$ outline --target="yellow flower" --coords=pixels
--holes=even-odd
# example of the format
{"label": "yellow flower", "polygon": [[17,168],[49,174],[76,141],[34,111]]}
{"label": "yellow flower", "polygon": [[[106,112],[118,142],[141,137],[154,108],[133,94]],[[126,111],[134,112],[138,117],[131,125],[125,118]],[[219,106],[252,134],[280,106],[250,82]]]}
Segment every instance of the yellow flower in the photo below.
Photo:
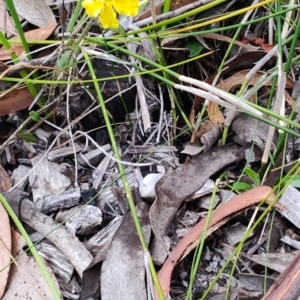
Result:
{"label": "yellow flower", "polygon": [[138,4],[139,0],[83,0],[82,5],[86,10],[87,14],[91,17],[95,17],[99,16],[99,21],[104,28],[119,28],[119,23],[117,18],[116,13],[121,14],[127,16],[134,16],[138,14]]}

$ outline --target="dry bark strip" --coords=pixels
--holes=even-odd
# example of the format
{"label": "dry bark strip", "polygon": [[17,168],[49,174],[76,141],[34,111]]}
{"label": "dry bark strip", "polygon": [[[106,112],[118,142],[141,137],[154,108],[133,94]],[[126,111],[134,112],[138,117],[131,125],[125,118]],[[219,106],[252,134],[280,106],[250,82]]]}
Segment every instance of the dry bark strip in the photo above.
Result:
{"label": "dry bark strip", "polygon": [[[271,188],[266,186],[261,186],[253,189],[235,197],[223,204],[212,212],[211,220],[208,227],[210,228],[230,215],[237,212],[245,209],[260,202],[266,198],[268,202],[272,202],[274,199]],[[169,292],[170,288],[170,284],[172,272],[174,268],[185,253],[186,256],[185,250],[189,247],[190,252],[193,249],[189,246],[193,244],[196,245],[194,242],[201,236],[205,227],[206,219],[207,218],[203,218],[197,225],[193,227],[171,252],[171,256],[173,260],[167,259],[163,266],[159,272],[158,275],[164,295],[167,296]],[[156,294],[156,299],[160,299],[159,298]]]}
{"label": "dry bark strip", "polygon": [[191,195],[203,186],[210,177],[212,175],[224,167],[245,157],[244,150],[246,149],[233,144],[212,148],[209,152],[202,154],[193,157],[191,161],[188,165],[181,165],[178,168],[167,174],[157,183],[155,188],[157,197],[150,210],[150,219],[153,231],[157,239],[164,245],[163,237],[170,222],[174,217],[184,199]]}
{"label": "dry bark strip", "polygon": [[[31,201],[25,199],[22,201],[21,208],[22,219],[29,225],[39,232],[43,235],[47,235],[47,239],[51,241],[57,248],[63,252],[66,257],[72,264],[78,273],[81,278],[82,274],[86,267],[89,265],[93,258],[92,256],[79,240],[74,236],[68,233],[64,227],[62,226],[57,227],[58,225],[53,219],[39,212],[33,205]],[[48,235],[49,231],[51,233]]]}
{"label": "dry bark strip", "polygon": [[27,199],[20,201],[20,196],[17,191],[13,191],[6,193],[2,193],[17,214],[20,210],[21,219],[33,228],[44,236],[56,246],[65,256],[71,263],[74,267],[78,273],[80,277],[82,277],[82,273],[91,262],[93,257],[90,253],[78,239],[78,238],[68,233],[64,227],[53,221],[53,219],[41,213],[36,209],[31,201]]}

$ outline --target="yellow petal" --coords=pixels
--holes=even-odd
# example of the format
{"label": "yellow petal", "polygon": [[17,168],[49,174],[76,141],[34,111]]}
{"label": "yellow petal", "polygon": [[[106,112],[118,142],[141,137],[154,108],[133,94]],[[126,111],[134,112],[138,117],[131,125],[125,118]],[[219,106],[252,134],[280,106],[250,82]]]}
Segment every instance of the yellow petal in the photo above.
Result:
{"label": "yellow petal", "polygon": [[127,16],[134,16],[138,14],[138,4],[139,0],[112,0],[112,4],[116,11],[120,14]]}
{"label": "yellow petal", "polygon": [[118,28],[119,26],[119,22],[117,18],[116,17],[116,13],[113,8],[111,2],[112,1],[106,1],[106,2],[100,14],[100,23],[102,24],[103,28]]}
{"label": "yellow petal", "polygon": [[82,2],[82,6],[86,9],[87,14],[91,17],[95,17],[99,15],[102,8],[103,8],[105,0],[85,0]]}

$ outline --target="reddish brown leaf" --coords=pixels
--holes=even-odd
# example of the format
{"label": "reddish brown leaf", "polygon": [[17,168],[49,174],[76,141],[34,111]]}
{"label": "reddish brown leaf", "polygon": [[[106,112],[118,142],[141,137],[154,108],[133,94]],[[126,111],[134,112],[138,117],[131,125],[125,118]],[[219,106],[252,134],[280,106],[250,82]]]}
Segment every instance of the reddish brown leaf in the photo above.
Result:
{"label": "reddish brown leaf", "polygon": [[28,87],[24,87],[24,88],[13,90],[0,97],[0,116],[3,116],[17,111],[23,109],[28,108],[34,99],[27,88]]}
{"label": "reddish brown leaf", "polygon": [[[46,40],[52,33],[55,28],[56,28],[57,24],[49,24],[51,25],[45,27],[32,30],[25,33],[26,40],[29,41],[42,40]],[[23,53],[24,49],[22,45],[15,45],[10,49],[8,50],[3,47],[0,50],[0,60],[9,60],[10,58],[10,54],[14,52],[17,56],[21,56],[22,52]],[[20,40],[20,36],[15,36],[10,39],[11,40]]]}

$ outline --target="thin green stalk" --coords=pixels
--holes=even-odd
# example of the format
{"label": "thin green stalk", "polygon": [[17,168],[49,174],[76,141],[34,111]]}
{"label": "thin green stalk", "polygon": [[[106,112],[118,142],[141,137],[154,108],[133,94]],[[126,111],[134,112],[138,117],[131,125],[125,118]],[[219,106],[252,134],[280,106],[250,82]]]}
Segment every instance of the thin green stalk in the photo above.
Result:
{"label": "thin green stalk", "polygon": [[[2,32],[1,30],[0,32],[0,40],[3,45],[5,49],[10,50],[11,48],[9,41],[6,38]],[[26,82],[28,89],[34,98],[35,97],[36,97],[38,93],[37,92],[32,82]],[[19,62],[19,58],[18,57],[15,53],[11,53],[11,55],[10,55],[14,64],[17,64]],[[22,70],[19,72],[23,79],[27,77],[28,73],[24,70]],[[20,82],[20,80],[18,77],[17,82]]]}
{"label": "thin green stalk", "polygon": [[18,218],[2,194],[0,194],[0,200],[4,207],[15,224],[17,228],[23,237],[37,263],[37,264],[40,269],[49,288],[54,298],[54,299],[58,300],[62,299],[60,296],[60,294],[57,289],[42,259],[41,258],[26,231],[22,225]]}
{"label": "thin green stalk", "polygon": [[12,18],[14,22],[16,28],[21,40],[23,46],[28,60],[30,60],[32,59],[29,48],[23,29],[19,20],[19,18],[14,5],[13,0],[6,0],[6,4],[10,12]]}
{"label": "thin green stalk", "polygon": [[269,110],[271,109],[276,89],[277,81],[277,75],[272,79],[272,83],[268,99],[267,108]]}
{"label": "thin green stalk", "polygon": [[[102,96],[101,90],[97,82],[96,73],[95,75],[94,69],[87,53],[83,52],[84,57],[87,63],[91,76],[94,81],[94,85],[97,95],[97,99],[98,103],[101,107],[104,120],[111,140],[112,148],[117,159],[121,160],[117,143],[116,142],[113,131],[107,111],[106,106],[104,100]],[[142,229],[137,213],[134,202],[129,185],[127,180],[125,171],[124,167],[121,163],[117,162],[118,168],[121,175],[122,173],[122,180],[124,187],[129,206],[132,214],[133,221],[137,231],[144,252],[149,252],[148,248]],[[164,299],[164,295],[160,285],[151,256],[149,256],[149,265],[153,280],[157,290],[160,299]]]}
{"label": "thin green stalk", "polygon": [[[169,12],[170,10],[171,5],[171,1],[169,0],[165,0],[163,5],[162,12],[164,14]],[[166,29],[166,25],[164,25],[161,27],[161,31],[164,31]]]}
{"label": "thin green stalk", "polygon": [[[269,163],[269,170],[271,170],[275,163],[281,151],[284,144],[288,137],[288,132],[285,131],[283,134],[280,134],[276,145],[276,149],[274,155],[273,155],[271,160]],[[259,172],[260,178],[263,178],[265,173],[267,169],[267,165],[262,163]],[[297,115],[297,113],[293,110],[289,118],[292,120],[294,120]],[[287,126],[287,129],[290,129],[290,126]],[[292,133],[289,134],[293,135]]]}
{"label": "thin green stalk", "polygon": [[[187,300],[192,300],[192,291],[196,276],[199,266],[201,258],[201,255],[203,251],[206,237],[206,233],[208,229],[210,221],[211,221],[212,213],[218,188],[218,183],[216,183],[214,187],[210,202],[210,206],[209,207],[203,232],[194,254],[192,266],[190,279],[187,294],[185,298]],[[218,178],[217,182],[223,178],[225,174],[224,173]]]}
{"label": "thin green stalk", "polygon": [[82,9],[82,1],[84,0],[79,0],[76,5],[76,7],[73,13],[72,14],[72,18],[71,18],[67,28],[67,32],[72,32],[75,26],[76,22],[78,22],[79,15]]}
{"label": "thin green stalk", "polygon": [[300,23],[298,19],[297,25],[295,31],[293,35],[293,40],[292,38],[291,45],[289,51],[289,53],[286,64],[285,65],[285,72],[288,74],[290,70],[294,54],[295,54],[295,50],[297,43],[299,39],[300,31]]}
{"label": "thin green stalk", "polygon": [[[278,48],[279,55],[281,58],[283,53],[282,44],[282,40],[281,36],[282,32],[281,15],[283,14],[276,16],[276,32]],[[276,9],[277,11],[282,13],[282,9],[281,6],[280,1],[276,1],[275,4]]]}

